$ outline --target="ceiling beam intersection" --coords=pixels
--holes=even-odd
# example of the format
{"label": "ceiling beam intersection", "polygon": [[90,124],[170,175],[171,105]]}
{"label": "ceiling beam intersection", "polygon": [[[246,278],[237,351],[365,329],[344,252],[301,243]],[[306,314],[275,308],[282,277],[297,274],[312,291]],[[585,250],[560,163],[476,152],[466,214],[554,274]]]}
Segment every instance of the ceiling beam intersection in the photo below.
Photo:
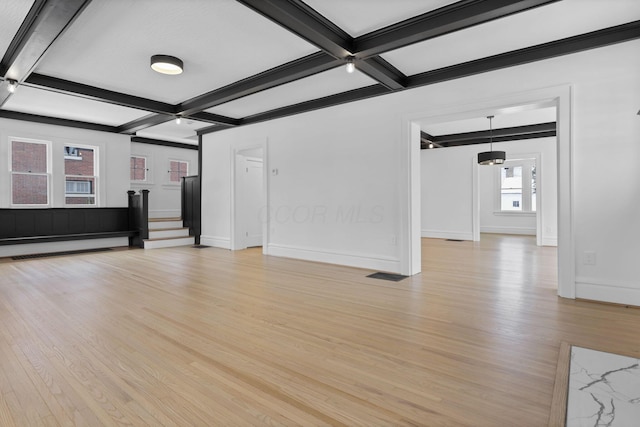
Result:
{"label": "ceiling beam intersection", "polygon": [[[629,23],[555,41],[513,51],[465,63],[413,75],[408,77],[408,88],[414,88],[487,72],[582,51],[640,38],[640,20]],[[331,96],[272,110],[241,119],[241,125],[279,118],[318,109],[390,93],[383,85],[374,85],[369,87],[337,94]],[[207,134],[208,128],[201,130],[200,134]],[[209,129],[216,132],[221,129]]]}
{"label": "ceiling beam intersection", "polygon": [[348,58],[356,56],[356,67],[362,72],[391,90],[403,89],[407,77],[390,64],[381,58],[373,58],[364,62],[359,60],[353,47],[354,40],[350,35],[300,0],[236,0],[286,29],[313,44],[326,53],[345,63]]}

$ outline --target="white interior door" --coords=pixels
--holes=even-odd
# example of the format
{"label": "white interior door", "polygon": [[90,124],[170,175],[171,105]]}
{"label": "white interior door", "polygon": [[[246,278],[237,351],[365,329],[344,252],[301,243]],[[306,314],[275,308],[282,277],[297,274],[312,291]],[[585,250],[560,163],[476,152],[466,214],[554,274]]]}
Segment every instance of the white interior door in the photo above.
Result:
{"label": "white interior door", "polygon": [[241,200],[241,208],[240,213],[244,230],[242,234],[244,239],[243,247],[251,247],[262,246],[263,239],[262,232],[263,228],[261,214],[265,205],[263,186],[263,159],[244,157],[244,169],[241,174],[243,177]]}

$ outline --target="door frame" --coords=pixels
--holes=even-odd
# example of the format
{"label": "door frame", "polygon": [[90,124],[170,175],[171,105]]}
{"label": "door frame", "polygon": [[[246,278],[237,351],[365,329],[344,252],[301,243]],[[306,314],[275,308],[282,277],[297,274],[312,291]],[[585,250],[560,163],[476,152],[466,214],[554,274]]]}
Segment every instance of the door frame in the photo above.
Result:
{"label": "door frame", "polygon": [[241,155],[241,152],[252,149],[262,149],[263,171],[263,194],[265,202],[262,230],[262,252],[266,254],[269,238],[268,234],[270,217],[269,201],[268,158],[268,140],[265,138],[235,144],[230,151],[230,198],[230,250],[236,250],[247,249],[241,245],[243,240],[241,235],[242,231],[240,228],[241,221],[239,217],[238,200],[236,193],[238,185],[237,180],[237,156]]}
{"label": "door frame", "polygon": [[557,139],[556,148],[557,156],[558,208],[558,296],[575,299],[576,290],[575,273],[576,266],[573,201],[574,195],[572,112],[572,87],[568,84],[500,96],[471,103],[446,106],[435,105],[428,109],[405,115],[401,118],[402,128],[402,139],[400,161],[401,183],[407,183],[405,190],[400,192],[401,206],[405,207],[401,213],[400,234],[402,274],[412,275],[420,273],[421,245],[420,220],[421,216],[420,189],[421,184],[420,161],[420,142],[418,121],[427,120],[434,123],[490,115],[502,109],[534,104],[550,104],[556,106]]}

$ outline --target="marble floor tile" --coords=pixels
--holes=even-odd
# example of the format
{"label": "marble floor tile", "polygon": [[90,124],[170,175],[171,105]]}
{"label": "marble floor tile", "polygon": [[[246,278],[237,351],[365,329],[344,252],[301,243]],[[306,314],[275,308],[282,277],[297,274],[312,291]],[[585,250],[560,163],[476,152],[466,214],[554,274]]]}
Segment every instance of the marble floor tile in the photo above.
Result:
{"label": "marble floor tile", "polygon": [[573,346],[571,353],[568,401],[567,408],[567,427],[640,427],[640,359]]}

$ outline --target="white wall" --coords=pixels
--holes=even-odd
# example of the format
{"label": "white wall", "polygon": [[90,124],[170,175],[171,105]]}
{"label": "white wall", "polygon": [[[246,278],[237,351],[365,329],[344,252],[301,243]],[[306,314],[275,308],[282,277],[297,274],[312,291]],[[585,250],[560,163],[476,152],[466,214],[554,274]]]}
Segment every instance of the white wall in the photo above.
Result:
{"label": "white wall", "polygon": [[189,165],[189,175],[198,175],[198,151],[194,150],[133,142],[131,142],[131,155],[147,157],[147,182],[131,182],[131,189],[137,191],[144,189],[150,190],[149,197],[149,218],[156,218],[181,217],[181,188],[179,184],[169,182],[169,160],[187,161]]}
{"label": "white wall", "polygon": [[128,202],[126,193],[129,188],[129,166],[130,136],[101,132],[6,119],[0,119],[0,208],[9,208],[11,204],[10,186],[9,143],[9,137],[17,137],[50,141],[52,153],[51,207],[64,207],[64,192],[65,186],[63,149],[65,145],[86,145],[97,146],[99,151],[98,177],[98,206],[105,207],[126,207]]}
{"label": "white wall", "polygon": [[[495,207],[496,181],[495,177],[496,167],[488,166],[474,168],[478,152],[489,150],[488,143],[472,146],[451,147],[443,149],[421,150],[421,173],[422,237],[473,240],[473,215],[475,207],[473,203],[473,171],[478,170],[479,207],[480,211],[480,231],[516,234],[536,234],[536,216],[517,216],[495,215]],[[541,163],[538,167],[538,183],[541,195],[542,235],[542,244],[555,246],[557,242],[557,177],[556,144],[555,138],[541,138],[528,140],[494,143],[494,149],[505,151],[507,158],[520,158],[524,155],[540,153]]]}
{"label": "white wall", "polygon": [[[401,251],[391,243],[394,236],[401,240],[402,221],[409,207],[397,204],[398,196],[406,187],[398,156],[403,141],[403,118],[424,111],[445,111],[549,87],[570,84],[572,88],[572,142],[573,212],[569,213],[575,238],[576,295],[580,297],[640,305],[640,223],[637,219],[640,206],[640,169],[636,166],[640,155],[640,119],[636,114],[640,105],[640,40],[464,78],[251,126],[211,134],[204,136],[203,234],[222,239],[229,237],[229,150],[232,145],[246,139],[269,138],[269,163],[282,171],[268,183],[273,206],[321,206],[334,215],[338,207],[358,205],[369,215],[369,221],[362,223],[276,221],[269,241],[280,248],[291,248],[287,255],[326,260],[323,254],[359,254],[363,265],[374,268],[376,259],[389,259],[391,268],[399,262]],[[596,251],[596,265],[584,265],[584,251]],[[383,213],[381,222],[372,223],[371,209],[379,205]],[[351,265],[358,264],[345,255],[332,259]],[[468,168],[471,158],[466,165],[447,165],[452,168]]]}
{"label": "white wall", "polygon": [[[380,111],[343,106],[337,118],[334,109],[323,110],[310,114],[296,116],[295,120],[286,120],[286,126],[282,126],[280,120],[203,136],[203,169],[203,216],[202,243],[229,248],[230,230],[230,161],[232,148],[268,136],[266,163],[269,170],[278,169],[278,175],[269,174],[267,183],[270,199],[271,226],[268,231],[268,242],[264,250],[270,254],[397,271],[399,259],[397,241],[398,205],[395,192],[398,186],[397,146],[400,142],[399,135],[394,135],[398,119]],[[384,143],[375,145],[369,142],[383,137]]]}

